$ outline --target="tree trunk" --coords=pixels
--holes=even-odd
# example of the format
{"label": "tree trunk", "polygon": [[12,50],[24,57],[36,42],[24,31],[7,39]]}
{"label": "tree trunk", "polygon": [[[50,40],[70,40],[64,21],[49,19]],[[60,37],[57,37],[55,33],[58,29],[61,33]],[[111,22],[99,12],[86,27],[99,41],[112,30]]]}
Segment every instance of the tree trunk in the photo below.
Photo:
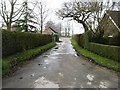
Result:
{"label": "tree trunk", "polygon": [[42,35],[43,24],[41,19],[41,33]]}
{"label": "tree trunk", "polygon": [[7,25],[7,30],[10,30],[11,32],[11,25],[10,21]]}
{"label": "tree trunk", "polygon": [[41,2],[41,33],[42,35],[43,25],[43,7]]}
{"label": "tree trunk", "polygon": [[88,31],[88,27],[86,23],[84,21],[80,20],[79,19],[78,23],[81,23],[83,26],[85,30],[85,32]]}
{"label": "tree trunk", "polygon": [[10,17],[7,29],[9,29],[11,32],[11,27],[13,16],[12,18],[14,11],[14,2],[12,0],[11,6],[11,10]]}

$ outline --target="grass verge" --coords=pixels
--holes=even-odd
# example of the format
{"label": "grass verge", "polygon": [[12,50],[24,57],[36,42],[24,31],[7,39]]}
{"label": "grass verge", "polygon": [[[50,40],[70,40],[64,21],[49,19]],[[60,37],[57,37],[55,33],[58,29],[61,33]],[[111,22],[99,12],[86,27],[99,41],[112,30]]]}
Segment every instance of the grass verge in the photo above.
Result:
{"label": "grass verge", "polygon": [[108,68],[111,69],[116,70],[114,71],[119,71],[120,73],[120,63],[118,63],[118,62],[111,59],[106,58],[93,53],[85,49],[81,48],[75,40],[71,40],[73,46],[78,53],[88,58],[93,59],[91,60],[98,64]]}
{"label": "grass verge", "polygon": [[51,43],[50,43],[46,45],[42,46],[32,49],[22,52],[16,54],[3,59],[1,63],[0,61],[1,64],[2,62],[2,76],[4,76],[8,74],[9,72],[10,74],[10,72],[13,68],[14,67],[18,65],[19,64],[24,63],[24,62],[29,60],[34,57],[42,53],[51,48],[55,46],[56,44],[57,43],[53,42]]}

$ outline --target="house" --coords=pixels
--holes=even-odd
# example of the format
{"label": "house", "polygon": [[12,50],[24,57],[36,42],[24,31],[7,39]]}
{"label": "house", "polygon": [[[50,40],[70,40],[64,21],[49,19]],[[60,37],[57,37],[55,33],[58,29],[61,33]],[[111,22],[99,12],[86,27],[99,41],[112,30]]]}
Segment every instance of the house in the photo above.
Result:
{"label": "house", "polygon": [[52,28],[50,27],[46,29],[42,32],[42,34],[53,35],[57,34],[57,32]]}
{"label": "house", "polygon": [[119,36],[120,32],[120,11],[107,11],[104,16],[101,22],[101,26],[100,24],[101,30],[105,31],[104,32],[104,37],[114,37]]}
{"label": "house", "polygon": [[52,28],[50,27],[46,29],[42,32],[42,34],[53,35],[53,40],[55,41],[59,41],[59,36],[58,32],[57,32]]}

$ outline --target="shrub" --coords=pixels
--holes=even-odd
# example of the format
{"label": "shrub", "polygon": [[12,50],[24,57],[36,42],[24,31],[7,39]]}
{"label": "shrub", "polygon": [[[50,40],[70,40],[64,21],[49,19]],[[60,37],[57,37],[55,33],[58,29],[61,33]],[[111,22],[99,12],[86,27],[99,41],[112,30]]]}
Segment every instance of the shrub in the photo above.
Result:
{"label": "shrub", "polygon": [[112,59],[117,61],[120,62],[120,46],[116,46],[106,45],[94,43],[89,43],[89,50],[99,55]]}
{"label": "shrub", "polygon": [[111,38],[113,37],[109,37],[106,41],[108,42],[105,44],[111,45],[120,46],[120,32],[118,36]]}
{"label": "shrub", "polygon": [[59,35],[55,34],[54,36],[53,34],[54,41],[59,42]]}
{"label": "shrub", "polygon": [[14,54],[14,53],[23,51],[34,48],[40,46],[42,46],[51,42],[52,42],[52,36],[50,35],[44,35],[33,33],[18,32],[14,32],[3,30],[2,33],[2,53],[3,57],[4,57]]}

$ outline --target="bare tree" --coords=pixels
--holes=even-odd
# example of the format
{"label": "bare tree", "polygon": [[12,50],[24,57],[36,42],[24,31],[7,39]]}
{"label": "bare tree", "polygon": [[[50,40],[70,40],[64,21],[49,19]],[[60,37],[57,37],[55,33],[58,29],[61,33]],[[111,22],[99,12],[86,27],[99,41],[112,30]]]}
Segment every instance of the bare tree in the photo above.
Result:
{"label": "bare tree", "polygon": [[[67,2],[63,4],[63,8],[57,11],[56,14],[60,17],[64,18],[69,17],[71,17],[75,20],[82,24],[85,30],[85,32],[90,29],[91,29],[92,26],[90,25],[94,24],[95,27],[96,22],[98,23],[100,22],[103,15],[103,11],[108,10],[109,10],[110,6],[108,1],[108,5],[107,3],[108,7],[105,7],[103,3],[104,2],[85,2],[75,1],[73,2]],[[92,19],[93,23],[90,22],[89,24],[90,19],[91,21]]]}
{"label": "bare tree", "polygon": [[91,2],[80,2],[74,1],[76,2],[68,2],[63,4],[63,8],[59,10],[58,9],[57,15],[59,15],[59,16],[64,18],[67,17],[71,17],[75,20],[79,22],[77,23],[81,23],[85,29],[86,32],[88,30],[87,19],[89,18],[93,11],[91,8],[93,7]]}
{"label": "bare tree", "polygon": [[50,27],[54,29],[56,28],[55,25],[56,24],[52,21],[47,21],[47,23],[45,25],[45,29],[49,28]]}
{"label": "bare tree", "polygon": [[44,22],[48,15],[49,9],[46,8],[46,4],[43,2],[37,2],[37,11],[39,11],[35,13],[35,17],[37,21],[37,22],[40,27],[41,35],[42,33]]}
{"label": "bare tree", "polygon": [[11,30],[12,24],[12,23],[16,21],[21,17],[23,9],[22,5],[19,9],[15,10],[15,7],[17,0],[8,0],[8,2],[10,6],[10,10],[8,9],[7,8],[7,4],[6,6],[7,1],[6,0],[2,0],[1,3],[1,7],[0,14],[2,17],[7,27],[7,30]]}

